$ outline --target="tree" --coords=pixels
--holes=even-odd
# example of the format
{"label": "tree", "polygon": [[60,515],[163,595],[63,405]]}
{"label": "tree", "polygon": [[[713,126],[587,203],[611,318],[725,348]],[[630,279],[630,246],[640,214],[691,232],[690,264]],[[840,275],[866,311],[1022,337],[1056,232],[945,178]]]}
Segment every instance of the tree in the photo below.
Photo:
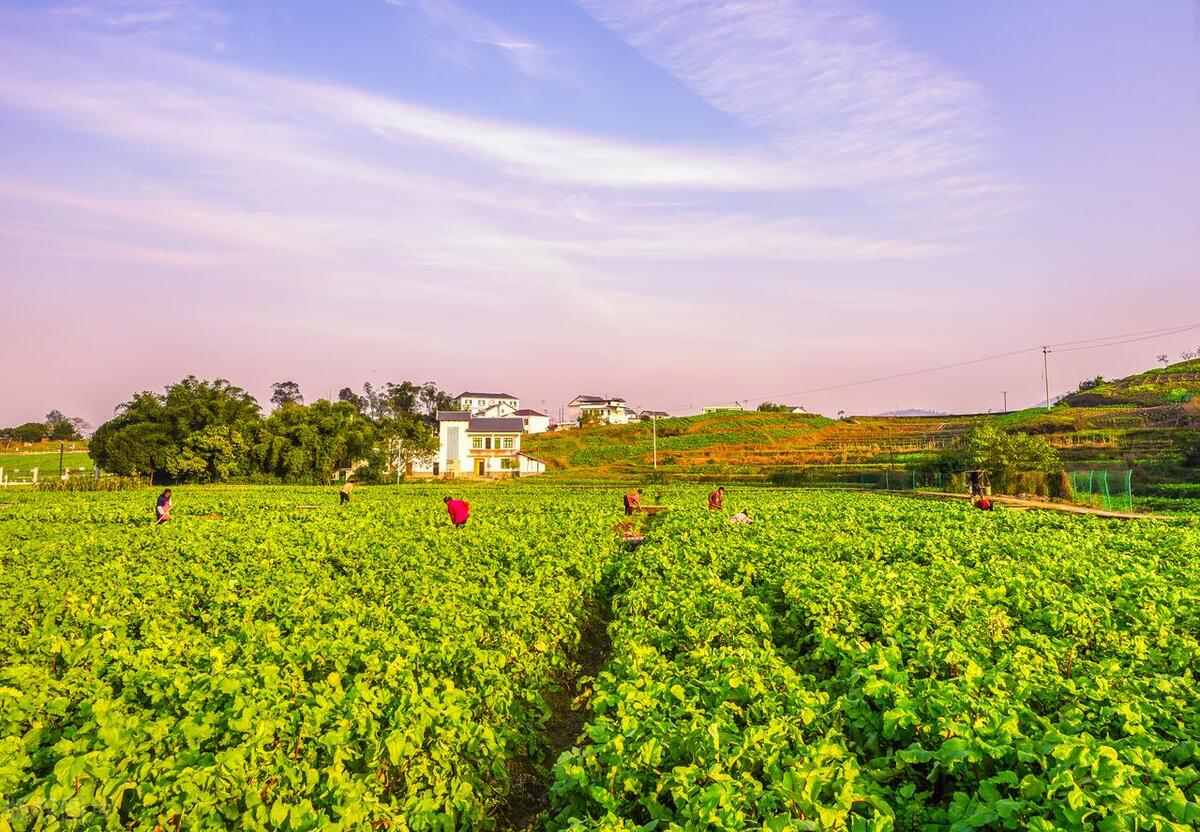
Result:
{"label": "tree", "polygon": [[54,409],[45,416],[45,434],[52,440],[75,440],[82,439],[82,435],[79,429],[78,424],[87,425],[82,419],[66,417],[61,411]]}
{"label": "tree", "polygon": [[1103,385],[1105,381],[1103,377],[1099,375],[1091,379],[1087,379],[1080,382],[1077,389],[1077,392],[1084,392],[1095,389]]}
{"label": "tree", "polygon": [[29,422],[21,425],[4,429],[3,434],[5,437],[18,442],[40,442],[46,435],[46,425],[42,422]]}
{"label": "tree", "polygon": [[376,425],[376,439],[380,447],[382,464],[377,466],[384,476],[404,474],[410,464],[428,464],[436,458],[440,443],[438,435],[422,420],[410,413],[397,418],[380,420]]}
{"label": "tree", "polygon": [[791,409],[788,405],[769,401],[764,401],[758,406],[757,411],[764,412],[785,413],[790,412]]}
{"label": "tree", "polygon": [[338,394],[338,401],[351,404],[361,415],[369,415],[369,403],[366,397],[358,395],[349,387],[343,387]]}
{"label": "tree", "polygon": [[299,386],[295,381],[281,381],[273,384],[271,401],[275,408],[279,408],[289,405],[294,405],[303,404],[304,399]]}
{"label": "tree", "polygon": [[96,429],[88,450],[99,467],[121,475],[149,475],[157,482],[203,482],[227,478],[250,470],[249,444],[259,427],[262,418],[259,405],[249,393],[223,379],[208,382],[190,376],[168,387],[163,394],[142,391],[117,408],[115,416]]}
{"label": "tree", "polygon": [[253,451],[254,458],[263,471],[285,480],[322,484],[331,481],[336,469],[349,466],[366,457],[374,443],[374,428],[371,421],[360,415],[352,404],[321,399],[310,405],[284,406],[275,411],[264,421]]}
{"label": "tree", "polygon": [[1158,362],[1164,365],[1168,365],[1170,363],[1170,359],[1168,354],[1159,354],[1156,359]]}
{"label": "tree", "polygon": [[1008,477],[1021,472],[1038,472],[1049,474],[1062,472],[1063,466],[1057,451],[1043,438],[1019,432],[1009,433],[989,424],[983,424],[974,428],[964,435],[943,457],[943,468],[950,470],[981,469],[989,472],[996,478]]}

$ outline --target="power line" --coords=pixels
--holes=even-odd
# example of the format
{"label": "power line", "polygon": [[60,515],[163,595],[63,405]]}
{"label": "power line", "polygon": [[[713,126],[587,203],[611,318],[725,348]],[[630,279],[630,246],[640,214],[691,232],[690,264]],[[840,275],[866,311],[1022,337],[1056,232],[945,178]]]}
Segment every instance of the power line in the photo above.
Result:
{"label": "power line", "polygon": [[[762,396],[742,396],[737,399],[708,403],[715,406],[737,404],[742,401],[762,401],[844,389],[968,366],[1018,355],[1046,350],[1060,352],[1071,352],[1095,349],[1157,338],[1200,329],[1200,322],[1175,327],[1072,341],[1029,347],[944,365],[838,384]],[[670,410],[693,407],[694,403],[670,405],[663,409]],[[1096,343],[1102,341],[1109,343]]]}

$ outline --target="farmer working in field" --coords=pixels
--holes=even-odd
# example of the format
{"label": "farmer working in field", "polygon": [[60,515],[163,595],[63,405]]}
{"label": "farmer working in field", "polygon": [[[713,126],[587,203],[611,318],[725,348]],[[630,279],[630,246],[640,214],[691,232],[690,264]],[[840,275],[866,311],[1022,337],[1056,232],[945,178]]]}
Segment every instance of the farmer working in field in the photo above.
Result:
{"label": "farmer working in field", "polygon": [[983,471],[977,470],[973,470],[967,472],[970,495],[973,500],[984,496],[983,475]]}
{"label": "farmer working in field", "polygon": [[747,510],[743,510],[730,517],[730,522],[734,524],[743,525],[753,525],[755,521],[750,516]]}
{"label": "farmer working in field", "polygon": [[723,509],[724,493],[724,487],[719,487],[708,495],[708,509],[711,511],[719,511]]}
{"label": "farmer working in field", "polygon": [[642,491],[640,488],[634,491],[630,491],[624,495],[624,509],[627,516],[633,515],[636,510],[640,507],[640,502]]}
{"label": "farmer working in field", "polygon": [[161,524],[168,521],[171,507],[171,490],[168,488],[163,491],[157,499],[155,509],[156,524]]}
{"label": "farmer working in field", "polygon": [[353,488],[353,483],[348,479],[341,488],[339,492],[340,500],[340,504],[344,504],[350,502]]}
{"label": "farmer working in field", "polygon": [[465,501],[447,496],[443,498],[454,527],[461,527],[465,525],[469,518],[469,504]]}

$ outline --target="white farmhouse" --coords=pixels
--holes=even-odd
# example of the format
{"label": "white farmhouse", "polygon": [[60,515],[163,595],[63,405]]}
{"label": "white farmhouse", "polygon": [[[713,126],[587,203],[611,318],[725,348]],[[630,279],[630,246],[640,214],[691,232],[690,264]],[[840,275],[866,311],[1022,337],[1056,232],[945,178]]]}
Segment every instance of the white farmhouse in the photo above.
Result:
{"label": "white farmhouse", "polygon": [[601,397],[585,395],[579,395],[568,404],[568,408],[573,420],[582,423],[595,423],[615,425],[626,424],[633,418],[633,414],[626,405],[625,400],[617,397]]}
{"label": "white farmhouse", "polygon": [[464,411],[477,416],[487,416],[495,418],[505,418],[513,415],[520,408],[519,398],[506,393],[492,393],[464,392],[454,400],[455,406],[459,411]]}
{"label": "white farmhouse", "polygon": [[425,463],[415,463],[407,473],[419,476],[494,476],[503,475],[526,476],[543,473],[545,464],[521,452],[521,438],[524,428],[524,421],[518,417],[497,418],[479,417],[465,411],[439,411],[436,416],[439,430],[439,449],[435,458]]}
{"label": "white farmhouse", "polygon": [[550,422],[550,418],[548,415],[535,410],[527,409],[514,411],[513,416],[522,419],[524,426],[524,432],[532,434],[545,432],[549,430]]}

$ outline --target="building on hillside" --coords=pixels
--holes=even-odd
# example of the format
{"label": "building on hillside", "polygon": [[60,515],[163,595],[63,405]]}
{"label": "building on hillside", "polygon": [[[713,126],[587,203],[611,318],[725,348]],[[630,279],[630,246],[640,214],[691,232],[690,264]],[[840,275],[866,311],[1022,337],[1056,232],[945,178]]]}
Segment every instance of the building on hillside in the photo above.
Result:
{"label": "building on hillside", "polygon": [[662,411],[643,410],[637,417],[642,421],[653,421],[653,420],[669,418],[669,413]]}
{"label": "building on hillside", "polygon": [[568,403],[568,411],[573,421],[579,424],[594,423],[614,425],[627,424],[634,415],[628,408],[624,399],[617,397],[601,397],[586,395],[580,395]]}
{"label": "building on hillside", "polygon": [[460,411],[465,411],[478,416],[486,416],[494,418],[507,418],[520,408],[519,398],[506,393],[495,393],[463,392],[454,401],[455,407]]}
{"label": "building on hillside", "polygon": [[532,409],[523,409],[513,412],[513,417],[522,419],[524,426],[524,432],[532,434],[545,432],[550,429],[550,418],[548,415]]}
{"label": "building on hillside", "polygon": [[795,406],[791,407],[789,412],[793,414],[803,414],[807,415],[808,413],[805,407],[801,406]]}
{"label": "building on hillside", "polygon": [[406,474],[418,476],[526,476],[544,473],[545,464],[521,452],[521,439],[525,424],[520,417],[495,418],[475,416],[466,411],[440,411],[436,414],[439,437],[439,448],[436,456],[429,462],[411,464]]}

